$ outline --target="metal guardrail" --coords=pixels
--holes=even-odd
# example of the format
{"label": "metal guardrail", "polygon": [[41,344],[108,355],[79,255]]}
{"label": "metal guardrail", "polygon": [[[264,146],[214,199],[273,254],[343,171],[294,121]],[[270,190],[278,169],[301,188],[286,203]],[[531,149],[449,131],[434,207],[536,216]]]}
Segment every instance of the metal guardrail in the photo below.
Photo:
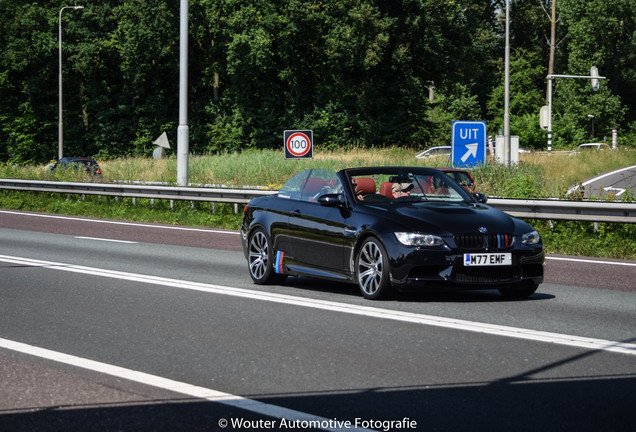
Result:
{"label": "metal guardrail", "polygon": [[[270,190],[164,186],[97,183],[63,182],[11,179],[0,179],[0,189],[22,191],[111,196],[120,197],[193,201],[245,204],[255,197],[275,194],[277,191]],[[489,198],[488,204],[513,216],[528,219],[568,220],[577,221],[627,223],[636,223],[636,203],[548,200],[529,200]]]}
{"label": "metal guardrail", "polygon": [[567,220],[576,221],[627,223],[636,223],[636,203],[605,202],[595,201],[540,200],[498,199],[492,198],[486,203],[515,217],[527,219]]}
{"label": "metal guardrail", "polygon": [[22,191],[93,195],[138,198],[195,201],[227,203],[247,203],[251,199],[257,196],[275,194],[278,191],[252,190],[244,190],[217,188],[141,185],[137,185],[102,183],[64,182],[12,179],[0,179],[0,189]]}

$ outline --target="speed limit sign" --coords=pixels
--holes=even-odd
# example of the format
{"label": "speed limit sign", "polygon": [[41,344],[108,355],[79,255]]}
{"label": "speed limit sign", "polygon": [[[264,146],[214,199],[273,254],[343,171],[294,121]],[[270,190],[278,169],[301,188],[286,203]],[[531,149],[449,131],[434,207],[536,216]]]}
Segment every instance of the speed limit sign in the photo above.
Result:
{"label": "speed limit sign", "polygon": [[310,130],[286,130],[284,133],[284,143],[285,157],[286,159],[309,158],[313,158],[313,132]]}

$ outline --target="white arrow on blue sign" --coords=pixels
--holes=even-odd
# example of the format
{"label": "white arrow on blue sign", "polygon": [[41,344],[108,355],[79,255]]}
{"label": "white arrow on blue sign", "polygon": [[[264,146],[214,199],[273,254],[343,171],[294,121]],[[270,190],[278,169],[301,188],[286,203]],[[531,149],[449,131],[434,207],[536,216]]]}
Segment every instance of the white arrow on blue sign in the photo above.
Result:
{"label": "white arrow on blue sign", "polygon": [[452,143],[451,158],[453,167],[465,167],[485,164],[486,158],[486,147],[487,133],[485,121],[453,121],[452,126]]}

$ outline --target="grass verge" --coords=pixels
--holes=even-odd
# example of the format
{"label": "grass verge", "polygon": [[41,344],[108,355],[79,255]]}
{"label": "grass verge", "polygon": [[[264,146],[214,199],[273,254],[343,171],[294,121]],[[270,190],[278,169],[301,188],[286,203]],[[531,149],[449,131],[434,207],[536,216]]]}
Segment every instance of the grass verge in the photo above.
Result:
{"label": "grass verge", "polygon": [[[189,179],[192,184],[221,184],[231,187],[254,186],[267,186],[276,190],[293,174],[306,168],[322,168],[337,170],[347,167],[385,165],[448,166],[446,159],[415,159],[413,150],[400,148],[356,149],[345,151],[318,151],[312,160],[285,160],[281,151],[251,151],[214,156],[196,156],[189,159]],[[137,199],[134,205],[131,199],[86,196],[0,191],[0,208],[179,225],[235,229],[240,228],[242,207],[236,214],[232,204],[195,203],[175,201],[171,209],[169,201],[155,200],[152,206],[149,200]],[[506,167],[489,162],[473,171],[479,190],[489,195],[510,198],[527,198],[564,197],[569,187],[595,175],[626,166],[636,165],[636,151],[623,150],[619,151],[591,152],[575,155],[568,153],[540,153],[522,154],[520,165]],[[548,221],[536,220],[531,222],[542,235],[548,253],[613,258],[636,259],[636,225],[622,224],[597,224],[582,222],[556,221],[551,225]],[[104,172],[103,182],[112,182],[116,180],[176,183],[176,159],[124,158],[99,162]],[[65,181],[88,181],[83,175],[72,172],[49,174],[46,166],[15,166],[3,163],[0,167],[0,177]]]}
{"label": "grass verge", "polygon": [[[168,200],[155,200],[153,206],[149,199],[136,199],[134,205],[132,199],[117,199],[110,197],[88,196],[84,199],[79,195],[71,195],[67,197],[57,194],[30,192],[0,191],[0,208],[120,220],[236,230],[240,227],[242,214],[240,205],[236,214],[232,204],[215,204],[196,202],[175,201],[171,208]],[[636,225],[601,223],[595,228],[594,223],[567,221],[555,221],[551,224],[544,220],[531,220],[530,222],[540,233],[544,241],[547,253],[581,256],[626,259],[636,259]]]}
{"label": "grass verge", "polygon": [[107,219],[202,227],[210,227],[236,230],[240,228],[242,212],[235,213],[233,204],[217,203],[213,204],[201,202],[174,201],[172,208],[168,200],[154,200],[153,205],[149,199],[139,199],[121,198],[94,196],[68,195],[32,192],[0,191],[0,208],[17,210],[60,214]]}

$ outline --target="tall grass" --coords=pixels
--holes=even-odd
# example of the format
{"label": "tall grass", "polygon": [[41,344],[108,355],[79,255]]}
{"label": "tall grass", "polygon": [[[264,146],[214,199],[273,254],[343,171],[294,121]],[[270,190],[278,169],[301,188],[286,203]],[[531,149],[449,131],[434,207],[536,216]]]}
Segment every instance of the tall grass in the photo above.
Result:
{"label": "tall grass", "polygon": [[119,198],[100,196],[93,196],[69,195],[35,192],[24,192],[0,190],[0,208],[70,215],[118,220],[127,220],[189,226],[221,227],[227,229],[239,229],[241,221],[241,213],[234,213],[234,205],[225,203],[216,203],[212,209],[212,204],[203,202],[174,201],[172,204],[166,200],[137,199],[133,202],[131,198]]}
{"label": "tall grass", "polygon": [[521,160],[537,167],[541,167],[545,180],[546,195],[553,197],[562,197],[569,187],[595,176],[624,167],[636,165],[636,150],[629,149],[616,151],[587,151],[577,154],[567,152],[550,154],[546,153],[530,153]]}
{"label": "tall grass", "polygon": [[[265,150],[210,156],[192,156],[189,160],[189,181],[193,184],[212,184],[230,187],[261,186],[277,189],[292,175],[306,168],[321,168],[339,170],[348,167],[385,165],[448,167],[448,158],[416,159],[414,150],[394,147],[378,149],[354,149],[346,151],[317,151],[311,160],[285,160],[282,151]],[[636,165],[636,151],[622,150],[618,151],[592,151],[577,155],[566,153],[538,153],[522,154],[519,165],[504,166],[491,162],[472,170],[479,191],[491,196],[511,198],[538,198],[553,197],[564,198],[569,187],[596,175],[622,167]],[[175,202],[172,208],[160,199],[151,206],[149,200],[138,200],[133,207],[130,200],[99,197],[62,196],[53,194],[0,191],[0,208],[27,210],[197,226],[208,226],[236,229],[240,226],[241,214],[235,214],[232,205],[216,205],[214,211],[205,203]],[[624,224],[602,224],[562,221],[550,224],[546,221],[532,221],[543,237],[548,253],[636,259],[636,225]],[[103,171],[103,182],[126,181],[138,181],[176,183],[177,159],[171,157],[166,159],[130,158],[98,161]],[[16,166],[9,164],[0,164],[0,177],[65,181],[91,181],[84,174],[75,172],[49,173],[48,165],[32,166]],[[623,195],[633,201],[634,193]]]}
{"label": "tall grass", "polygon": [[[229,187],[260,186],[279,187],[293,174],[306,168],[323,168],[337,171],[347,167],[386,165],[445,167],[449,164],[448,158],[416,159],[414,150],[398,147],[372,149],[354,149],[343,151],[316,151],[313,159],[286,160],[282,151],[268,150],[205,156],[190,156],[188,168],[190,183],[225,185]],[[564,198],[568,188],[598,174],[622,167],[636,165],[636,151],[632,150],[614,151],[590,151],[575,155],[565,152],[521,154],[519,165],[504,166],[490,161],[484,166],[472,170],[478,184],[478,189],[488,195],[515,198],[536,198],[553,197]],[[175,157],[159,160],[137,157],[98,161],[103,171],[103,182],[137,181],[177,183],[177,161]],[[87,181],[82,173],[48,173],[47,165],[33,166],[14,166],[10,164],[0,164],[0,177],[68,181]]]}

